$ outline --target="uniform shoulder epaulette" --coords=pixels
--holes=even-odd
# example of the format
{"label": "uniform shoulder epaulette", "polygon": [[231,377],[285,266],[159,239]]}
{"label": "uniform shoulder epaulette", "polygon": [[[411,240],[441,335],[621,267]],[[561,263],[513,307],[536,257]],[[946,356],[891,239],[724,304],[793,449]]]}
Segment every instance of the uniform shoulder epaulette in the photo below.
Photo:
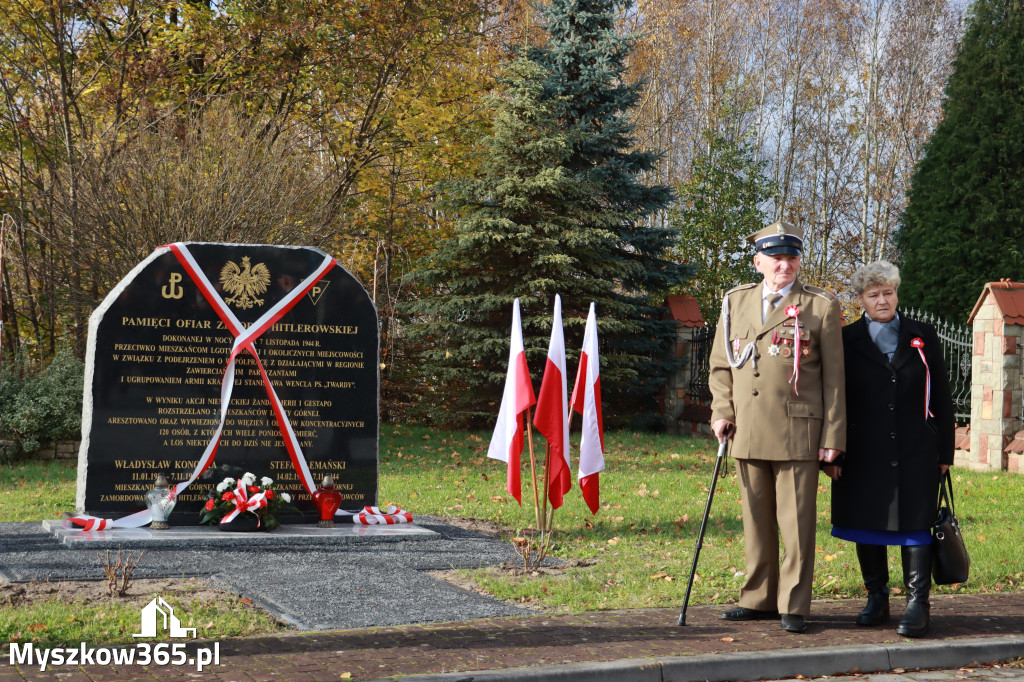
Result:
{"label": "uniform shoulder epaulette", "polygon": [[823,288],[814,285],[804,284],[804,289],[807,293],[831,300],[836,300],[837,298],[833,293]]}
{"label": "uniform shoulder epaulette", "polygon": [[738,291],[749,289],[756,286],[759,286],[760,283],[755,282],[751,283],[740,285],[726,292],[726,295],[731,294]]}

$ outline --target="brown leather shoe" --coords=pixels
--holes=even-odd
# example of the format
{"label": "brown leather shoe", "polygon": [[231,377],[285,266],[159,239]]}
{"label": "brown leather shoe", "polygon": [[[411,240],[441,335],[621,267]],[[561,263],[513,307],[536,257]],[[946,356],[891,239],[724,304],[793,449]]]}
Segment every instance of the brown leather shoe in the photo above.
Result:
{"label": "brown leather shoe", "polygon": [[778,611],[771,611],[752,609],[741,607],[737,607],[721,613],[720,618],[732,621],[772,620],[780,618]]}

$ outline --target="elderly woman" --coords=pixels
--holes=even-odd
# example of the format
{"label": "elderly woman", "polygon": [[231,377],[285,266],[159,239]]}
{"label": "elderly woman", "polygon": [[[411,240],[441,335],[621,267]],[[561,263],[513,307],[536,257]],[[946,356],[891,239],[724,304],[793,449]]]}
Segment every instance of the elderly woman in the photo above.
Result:
{"label": "elderly woman", "polygon": [[931,525],[935,522],[940,477],[953,462],[954,428],[952,401],[939,340],[933,327],[898,313],[899,270],[889,262],[877,261],[858,269],[852,283],[865,315],[843,329],[846,382],[847,426],[847,451],[840,464],[824,468],[832,480],[832,536],[856,543],[856,551],[868,597],[867,607],[856,618],[857,625],[876,626],[889,618],[887,546],[900,545],[907,606],[895,632],[906,637],[921,637],[929,628],[931,574]]}

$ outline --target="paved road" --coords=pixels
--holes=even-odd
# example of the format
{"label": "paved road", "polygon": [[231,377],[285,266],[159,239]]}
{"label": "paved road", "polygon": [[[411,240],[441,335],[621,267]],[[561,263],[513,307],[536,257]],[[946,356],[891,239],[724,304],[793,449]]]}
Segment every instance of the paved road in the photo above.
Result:
{"label": "paved road", "polygon": [[[864,682],[952,682],[956,680],[966,680],[1000,682],[1007,682],[1024,680],[1024,663],[1006,666],[1001,665],[955,668],[908,672],[900,669],[884,674],[860,675],[844,675],[840,677],[815,677],[810,680],[837,679],[841,682],[851,681]],[[788,678],[784,680],[777,680],[771,682],[808,682],[807,678]]]}

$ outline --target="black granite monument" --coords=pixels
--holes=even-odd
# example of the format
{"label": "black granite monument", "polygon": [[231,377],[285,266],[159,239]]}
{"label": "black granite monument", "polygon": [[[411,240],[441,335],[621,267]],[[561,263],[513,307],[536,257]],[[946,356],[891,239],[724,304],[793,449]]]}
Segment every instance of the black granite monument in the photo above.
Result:
{"label": "black granite monument", "polygon": [[[90,318],[83,414],[83,437],[78,466],[77,511],[95,516],[114,517],[139,509],[158,474],[164,473],[173,484],[190,478],[220,422],[221,392],[234,336],[191,273],[171,249],[162,246],[121,281]],[[219,297],[243,327],[249,327],[305,281],[309,289],[253,343],[316,483],[329,473],[343,496],[342,509],[354,510],[377,502],[379,366],[377,312],[365,290],[349,272],[334,262],[314,285],[305,280],[325,263],[326,254],[314,248],[259,245],[185,243],[185,248]],[[205,473],[180,494],[170,522],[195,525],[210,490],[226,476],[237,477],[246,471],[274,479],[276,491],[289,493],[309,523],[318,520],[312,501],[296,473],[255,358],[246,351],[237,357],[228,413],[213,462]],[[285,516],[283,522],[301,520],[296,516]]]}

